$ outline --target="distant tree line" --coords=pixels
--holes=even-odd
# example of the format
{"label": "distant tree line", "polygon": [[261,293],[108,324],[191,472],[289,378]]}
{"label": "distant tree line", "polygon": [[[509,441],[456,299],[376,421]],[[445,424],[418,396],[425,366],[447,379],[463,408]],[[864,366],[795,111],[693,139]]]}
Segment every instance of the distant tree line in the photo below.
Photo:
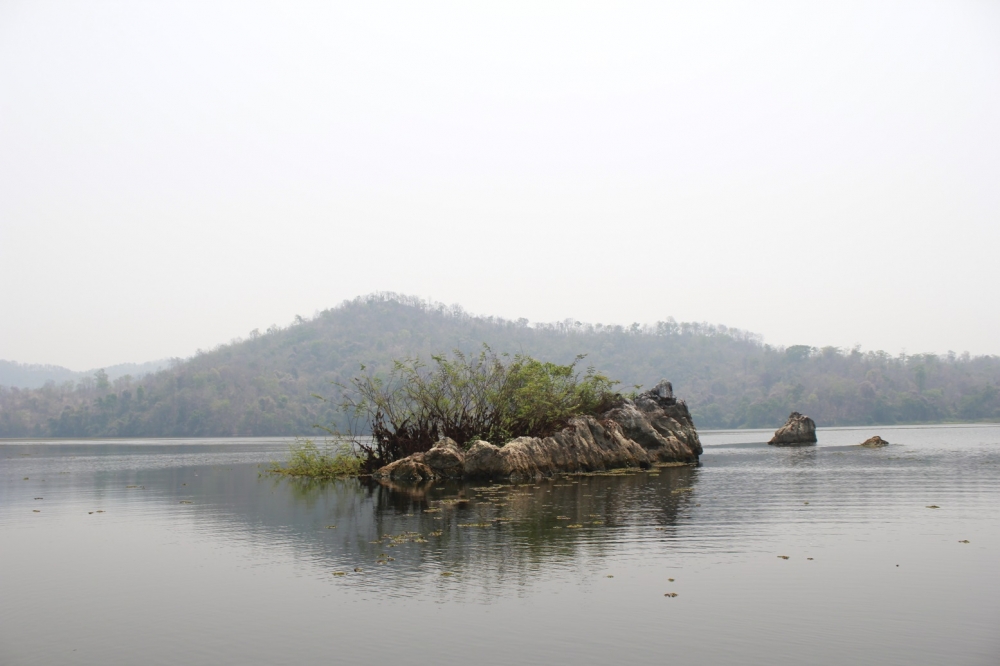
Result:
{"label": "distant tree line", "polygon": [[460,309],[393,294],[377,294],[349,301],[309,319],[298,317],[288,328],[275,326],[205,352],[138,380],[127,376],[111,379],[103,371],[83,380],[48,384],[36,389],[0,388],[0,437],[171,437],[295,435],[316,433],[315,426],[346,426],[346,417],[334,399],[334,383],[347,384],[363,363],[369,372],[389,374],[393,359],[423,358],[453,350],[477,354],[485,342],[498,352],[520,353],[554,363],[569,364],[580,354],[587,354],[582,365],[595,367],[627,388],[635,385],[652,386],[662,378],[670,379],[700,428],[778,427],[793,409],[812,416],[820,426],[1000,420],[1000,357],[926,354],[892,356],[884,352],[794,346],[786,348],[764,344],[758,335],[722,326],[665,320],[652,325],[606,326],[571,321],[532,326],[526,321],[472,316]]}

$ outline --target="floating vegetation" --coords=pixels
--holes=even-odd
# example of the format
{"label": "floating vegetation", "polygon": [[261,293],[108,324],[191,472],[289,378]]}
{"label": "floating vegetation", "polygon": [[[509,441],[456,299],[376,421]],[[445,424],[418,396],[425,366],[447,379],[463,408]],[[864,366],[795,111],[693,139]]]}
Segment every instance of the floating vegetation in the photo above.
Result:
{"label": "floating vegetation", "polygon": [[355,567],[353,570],[354,572],[361,573],[363,572],[363,569],[360,567]]}
{"label": "floating vegetation", "polygon": [[345,576],[346,574],[345,572],[341,571],[336,571],[332,572],[332,575],[337,576]]}
{"label": "floating vegetation", "polygon": [[694,490],[692,487],[681,487],[683,488],[678,488],[671,491],[673,495],[674,494],[678,494],[683,493],[690,492]]}
{"label": "floating vegetation", "polygon": [[439,530],[430,533],[430,536],[436,537],[440,537],[443,533],[443,532]]}
{"label": "floating vegetation", "polygon": [[584,526],[581,524],[572,524],[570,525],[566,525],[567,529],[576,529],[581,528]]}
{"label": "floating vegetation", "polygon": [[673,582],[676,580],[673,578],[668,578],[668,582]]}
{"label": "floating vegetation", "polygon": [[555,518],[558,520],[571,520],[571,518],[567,516],[556,516]]}
{"label": "floating vegetation", "polygon": [[464,523],[458,524],[458,527],[469,527],[482,528],[489,527],[493,526],[493,523],[487,522],[480,522],[476,523]]}
{"label": "floating vegetation", "polygon": [[443,577],[449,577],[455,575],[451,572],[446,571],[439,574]]}
{"label": "floating vegetation", "polygon": [[193,501],[187,500],[182,500],[178,503],[183,504],[193,504]]}
{"label": "floating vegetation", "polygon": [[807,557],[806,559],[811,561],[815,558],[810,557]]}
{"label": "floating vegetation", "polygon": [[31,510],[36,513],[40,513],[42,511],[38,510]]}
{"label": "floating vegetation", "polygon": [[927,505],[926,508],[932,509],[936,509],[940,508],[939,506],[935,505]]}
{"label": "floating vegetation", "polygon": [[328,525],[324,528],[327,529],[336,529],[337,526],[335,525]]}
{"label": "floating vegetation", "polygon": [[440,508],[427,508],[429,509],[424,509],[423,513],[435,513],[440,512],[443,510]]}
{"label": "floating vegetation", "polygon": [[971,542],[968,540],[960,540],[959,543],[963,543],[967,544]]}
{"label": "floating vegetation", "polygon": [[604,521],[600,520],[596,520],[594,521],[593,521],[589,524],[596,525],[604,525]]}
{"label": "floating vegetation", "polygon": [[41,497],[35,497],[34,500],[42,500],[45,498]]}
{"label": "floating vegetation", "polygon": [[614,578],[614,576],[612,575],[607,575],[606,578]]}
{"label": "floating vegetation", "polygon": [[669,593],[665,593],[664,596],[670,598],[674,598],[678,596],[678,594],[674,592],[667,592]]}
{"label": "floating vegetation", "polygon": [[777,557],[781,559],[786,560],[790,559],[789,556],[785,555],[778,555]]}

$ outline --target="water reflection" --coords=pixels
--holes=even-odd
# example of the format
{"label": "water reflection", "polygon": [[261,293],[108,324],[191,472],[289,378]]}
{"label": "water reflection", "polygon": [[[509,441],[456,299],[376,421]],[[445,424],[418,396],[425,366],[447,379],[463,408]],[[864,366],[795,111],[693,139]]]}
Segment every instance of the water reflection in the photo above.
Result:
{"label": "water reflection", "polygon": [[[697,496],[698,468],[678,465],[645,472],[561,477],[526,484],[432,483],[415,486],[383,485],[372,481],[351,479],[328,482],[280,478],[260,479],[272,498],[287,498],[272,504],[260,526],[292,538],[297,549],[311,552],[332,572],[344,572],[348,578],[400,594],[424,588],[429,577],[455,573],[457,580],[472,580],[461,575],[473,569],[479,583],[488,578],[492,587],[510,581],[523,585],[524,576],[547,567],[558,567],[585,560],[599,566],[602,557],[629,544],[637,527],[657,533],[663,542],[675,536],[678,521],[689,517]],[[289,526],[309,527],[288,534]]]}

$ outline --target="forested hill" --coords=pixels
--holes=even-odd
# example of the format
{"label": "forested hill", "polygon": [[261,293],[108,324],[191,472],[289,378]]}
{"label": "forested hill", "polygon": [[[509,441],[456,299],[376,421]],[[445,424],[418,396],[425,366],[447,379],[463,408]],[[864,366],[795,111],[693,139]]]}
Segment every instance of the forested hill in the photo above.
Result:
{"label": "forested hill", "polygon": [[297,435],[315,433],[314,424],[336,424],[342,417],[331,403],[318,400],[314,394],[337,398],[338,390],[330,383],[355,377],[362,363],[375,372],[387,368],[393,358],[422,357],[455,349],[476,353],[485,342],[498,352],[523,352],[543,360],[565,363],[586,353],[585,363],[622,382],[625,391],[635,384],[650,386],[663,377],[673,381],[676,393],[687,401],[699,428],[778,427],[793,409],[811,415],[820,426],[987,420],[1000,420],[1000,357],[914,355],[893,357],[885,353],[800,346],[781,348],[763,344],[759,336],[725,327],[667,321],[651,325],[614,326],[584,325],[577,322],[528,326],[528,322],[469,316],[463,311],[396,295],[380,294],[351,301],[285,328],[276,327],[204,353],[140,380],[123,377],[112,380],[100,371],[86,381],[48,384],[38,389],[0,388],[0,437]]}
{"label": "forested hill", "polygon": [[[0,359],[0,386],[10,386],[24,388],[39,388],[49,382],[62,383],[69,381],[74,382],[94,375],[97,370],[85,371],[74,371],[61,366],[34,364],[24,364]],[[104,368],[105,373],[111,380],[128,375],[134,378],[142,377],[155,372],[168,366],[168,360],[161,360],[138,364],[134,363],[125,363]]]}

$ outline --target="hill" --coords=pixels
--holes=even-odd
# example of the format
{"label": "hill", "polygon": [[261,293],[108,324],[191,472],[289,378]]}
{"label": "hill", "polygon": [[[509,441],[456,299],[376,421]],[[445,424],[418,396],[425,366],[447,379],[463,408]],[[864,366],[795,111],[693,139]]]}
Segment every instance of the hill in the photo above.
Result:
{"label": "hill", "polygon": [[677,394],[686,399],[698,428],[778,427],[792,410],[808,413],[820,426],[988,420],[1000,420],[1000,356],[932,355],[891,356],[885,353],[796,346],[785,348],[767,345],[756,335],[722,326],[664,321],[652,325],[608,326],[567,322],[539,325],[467,314],[463,310],[392,294],[378,294],[349,301],[284,328],[276,327],[195,356],[142,379],[112,377],[101,371],[82,381],[49,384],[35,389],[0,388],[0,437],[162,436],[251,436],[311,434],[316,424],[339,424],[344,415],[315,395],[338,397],[332,382],[344,382],[358,373],[361,364],[377,372],[397,358],[429,355],[452,350],[477,351],[485,342],[498,352],[523,352],[541,359],[567,364],[578,354],[587,354],[585,363],[621,381],[626,389],[634,385],[651,386],[663,377],[673,381]]}
{"label": "hill", "polygon": [[[61,366],[36,364],[25,364],[0,359],[0,386],[23,388],[39,388],[50,382],[58,384],[70,381],[74,382],[93,376],[97,370],[81,371],[74,371]],[[165,368],[170,363],[165,359],[143,363],[124,363],[102,369],[109,378],[113,380],[127,375],[133,378],[140,378]]]}

